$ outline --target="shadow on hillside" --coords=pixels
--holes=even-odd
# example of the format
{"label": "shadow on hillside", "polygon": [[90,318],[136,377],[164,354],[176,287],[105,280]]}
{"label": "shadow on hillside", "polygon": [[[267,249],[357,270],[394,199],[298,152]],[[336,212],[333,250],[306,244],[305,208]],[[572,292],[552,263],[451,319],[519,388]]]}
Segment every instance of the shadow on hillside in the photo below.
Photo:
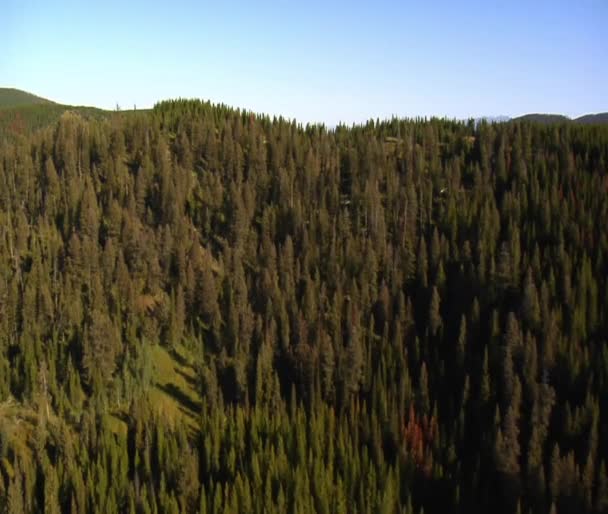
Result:
{"label": "shadow on hillside", "polygon": [[171,356],[180,366],[184,368],[188,368],[194,371],[195,371],[194,366],[182,355],[174,348],[170,348],[169,352]]}
{"label": "shadow on hillside", "polygon": [[198,390],[198,382],[195,378],[176,367],[174,369],[176,373],[184,378],[184,379],[193,390],[196,391]]}
{"label": "shadow on hillside", "polygon": [[195,417],[198,412],[200,412],[201,406],[200,402],[194,401],[180,388],[176,385],[172,383],[164,384],[158,383],[157,386],[163,391],[170,396],[177,402],[178,402],[182,411],[190,416]]}
{"label": "shadow on hillside", "polygon": [[131,423],[131,419],[127,412],[121,409],[120,409],[113,412],[112,411],[112,415],[120,421],[124,422],[127,426]]}

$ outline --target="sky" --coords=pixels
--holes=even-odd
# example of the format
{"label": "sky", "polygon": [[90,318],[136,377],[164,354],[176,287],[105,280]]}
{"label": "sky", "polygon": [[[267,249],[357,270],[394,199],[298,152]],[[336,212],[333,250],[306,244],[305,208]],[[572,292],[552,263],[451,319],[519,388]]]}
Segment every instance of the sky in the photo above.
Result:
{"label": "sky", "polygon": [[123,109],[151,107],[158,100],[170,98],[199,98],[264,113],[295,118],[300,122],[353,123],[373,118],[431,116],[462,118],[547,112],[572,116],[608,110],[608,0],[415,1],[321,1],[151,0],[58,1],[0,0],[0,87],[16,87],[61,103]]}

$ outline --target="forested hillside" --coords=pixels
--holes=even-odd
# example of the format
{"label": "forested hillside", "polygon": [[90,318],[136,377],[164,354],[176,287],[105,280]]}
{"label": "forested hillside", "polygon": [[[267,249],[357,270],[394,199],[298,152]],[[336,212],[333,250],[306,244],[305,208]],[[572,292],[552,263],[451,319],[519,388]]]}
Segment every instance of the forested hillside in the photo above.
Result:
{"label": "forested hillside", "polygon": [[29,134],[33,131],[46,127],[57,122],[65,112],[73,112],[86,119],[100,119],[110,117],[112,112],[92,107],[80,106],[62,105],[20,90],[7,88],[0,88],[0,144],[5,140]]}
{"label": "forested hillside", "polygon": [[89,119],[68,111],[48,127],[0,140],[0,511],[10,513],[417,513],[471,512],[608,513],[608,127],[520,122],[500,124],[397,120],[329,130],[194,101],[160,102],[152,112]]}
{"label": "forested hillside", "polygon": [[562,124],[566,123],[585,124],[604,124],[608,123],[608,113],[603,112],[601,113],[584,115],[576,118],[570,118],[566,116],[558,114],[549,114],[533,113],[513,118],[513,121],[520,122],[530,122],[546,124]]}
{"label": "forested hillside", "polygon": [[51,101],[21,90],[12,88],[0,88],[0,108],[6,108],[19,107],[31,105],[40,105],[47,104],[45,105],[54,104]]}

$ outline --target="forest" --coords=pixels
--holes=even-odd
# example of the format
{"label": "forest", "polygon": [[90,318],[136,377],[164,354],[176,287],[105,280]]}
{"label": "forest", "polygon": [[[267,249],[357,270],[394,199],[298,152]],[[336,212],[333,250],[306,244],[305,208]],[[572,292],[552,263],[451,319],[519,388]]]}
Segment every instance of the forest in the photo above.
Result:
{"label": "forest", "polygon": [[194,99],[158,102],[151,111],[88,116],[67,110],[46,124],[52,106],[17,132],[0,129],[0,513],[178,513],[271,514],[608,513],[608,125],[515,121],[498,123],[396,118],[349,126],[306,125]]}

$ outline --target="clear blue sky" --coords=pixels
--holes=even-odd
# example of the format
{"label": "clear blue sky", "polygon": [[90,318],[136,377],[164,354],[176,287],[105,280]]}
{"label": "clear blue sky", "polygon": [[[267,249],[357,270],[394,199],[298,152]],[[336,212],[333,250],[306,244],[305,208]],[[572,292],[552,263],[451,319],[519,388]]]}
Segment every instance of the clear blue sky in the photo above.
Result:
{"label": "clear blue sky", "polygon": [[528,112],[560,112],[571,116],[608,110],[608,0],[416,1],[265,1],[209,1],[153,0],[58,1],[0,0],[0,86],[18,87],[60,102],[112,108],[150,107],[159,99],[175,97],[197,97],[268,113],[296,117],[299,121],[354,122],[374,117],[439,115],[459,118],[484,115],[516,115]]}

